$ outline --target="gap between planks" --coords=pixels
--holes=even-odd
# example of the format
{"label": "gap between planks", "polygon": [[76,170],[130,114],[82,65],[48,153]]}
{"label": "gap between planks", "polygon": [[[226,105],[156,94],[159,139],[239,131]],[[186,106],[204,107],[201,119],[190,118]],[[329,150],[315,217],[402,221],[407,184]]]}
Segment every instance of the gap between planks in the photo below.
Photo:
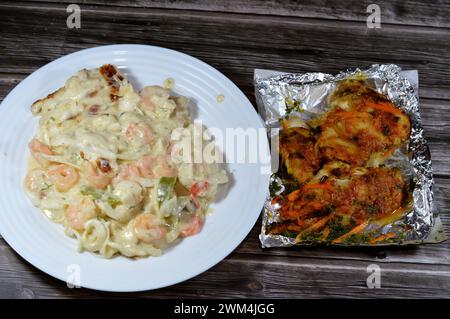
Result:
{"label": "gap between planks", "polygon": [[[422,73],[421,89],[425,88],[424,94],[436,98],[450,98],[447,87],[448,81],[446,74],[450,60],[448,54],[444,49],[450,30],[440,28],[433,30],[402,26],[386,27],[380,31],[368,30],[364,24],[347,22],[335,22],[324,24],[313,19],[300,19],[273,17],[258,17],[232,14],[198,13],[157,9],[153,10],[147,9],[127,8],[122,10],[104,11],[104,7],[87,10],[82,20],[87,27],[76,31],[66,29],[65,24],[66,13],[63,6],[56,5],[48,12],[37,6],[31,8],[3,5],[11,10],[2,22],[6,31],[0,37],[0,41],[7,43],[1,72],[17,72],[17,65],[21,66],[26,73],[47,62],[62,54],[78,49],[115,42],[140,43],[151,43],[176,49],[182,48],[186,53],[206,59],[207,62],[224,71],[240,86],[242,76],[253,77],[253,67],[272,68],[287,71],[299,70],[318,71],[318,66],[322,66],[321,71],[328,72],[354,66],[363,66],[373,63],[396,63],[406,67],[416,67]],[[28,20],[20,19],[20,15],[27,15],[36,13],[36,19],[49,19],[47,24],[52,28],[45,27],[46,21],[40,26],[33,29],[42,40],[34,45],[30,43],[36,39],[35,35],[23,34],[22,29],[33,27]],[[258,38],[269,34],[257,31],[262,25],[281,32],[273,32],[273,45]],[[180,26],[192,24],[192,31],[184,31],[166,22],[176,18]],[[298,44],[291,39],[303,34],[315,34],[302,39],[303,44]],[[197,34],[200,43],[186,42],[193,34]],[[346,39],[353,38],[355,46],[348,50]],[[337,60],[333,59],[330,47],[334,49],[341,58]],[[39,54],[19,56],[18,52],[31,51]],[[242,58],[248,58],[248,68],[242,67]],[[108,32],[115,32],[116,37],[108,38]],[[118,24],[126,27],[113,31]],[[92,35],[92,27],[98,28],[97,33]],[[15,15],[17,10],[18,20],[8,18]],[[411,49],[412,44],[420,44],[417,48]],[[203,48],[215,47],[212,52]],[[159,35],[160,31],[166,31],[165,36]],[[249,30],[241,36],[243,29]],[[335,36],[327,36],[335,31]],[[442,41],[442,46],[435,44]],[[382,52],[390,52],[389,56]],[[46,41],[50,41],[46,48]]]}
{"label": "gap between planks", "polygon": [[[314,18],[329,21],[366,22],[370,13],[367,13],[368,4],[360,1],[356,3],[340,2],[311,1],[306,5],[290,1],[247,1],[243,0],[225,1],[219,1],[177,0],[168,2],[161,0],[148,1],[142,0],[138,1],[118,0],[113,3],[107,0],[88,0],[81,1],[65,0],[61,1],[43,0],[25,1],[26,5],[30,3],[37,3],[47,5],[57,3],[65,3],[66,5],[74,3],[79,4],[81,8],[85,5],[95,5],[124,8],[124,7],[150,9],[186,10],[193,11],[241,14],[303,18]],[[404,1],[401,6],[393,1],[382,1],[376,1],[380,9],[382,26],[388,24],[446,28],[450,27],[447,17],[444,13],[446,7],[450,11],[450,4],[442,3],[434,6],[418,1]]]}

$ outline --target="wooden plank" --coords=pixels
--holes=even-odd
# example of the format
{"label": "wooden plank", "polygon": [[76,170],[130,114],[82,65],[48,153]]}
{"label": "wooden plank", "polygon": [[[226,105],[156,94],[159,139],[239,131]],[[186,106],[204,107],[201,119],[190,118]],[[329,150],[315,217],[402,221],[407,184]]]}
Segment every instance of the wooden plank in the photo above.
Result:
{"label": "wooden plank", "polygon": [[26,75],[22,74],[18,74],[0,73],[0,103],[2,102],[4,98],[8,95],[10,91],[26,77]]}
{"label": "wooden plank", "polygon": [[[108,5],[147,8],[177,9],[250,14],[285,16],[294,17],[366,22],[369,15],[367,8],[372,2],[354,0],[348,1],[338,1],[318,0],[312,1],[278,0],[258,1],[234,0],[228,1],[214,0],[210,1],[182,0],[165,1],[161,0],[139,0],[135,1],[125,0],[118,0],[113,2],[106,0],[86,0],[82,1],[64,0],[32,0],[32,2],[54,2],[77,3],[81,5],[90,4]],[[450,27],[448,16],[450,5],[449,1],[429,1],[425,2],[417,0],[397,1],[380,0],[375,3],[380,7],[381,17],[381,23],[400,24],[440,27]]]}
{"label": "wooden plank", "polygon": [[439,99],[450,99],[450,54],[449,29],[386,25],[379,30],[367,29],[365,23],[330,21],[325,24],[322,20],[240,14],[227,14],[211,12],[107,7],[103,6],[83,6],[81,29],[67,29],[65,24],[67,15],[64,5],[47,4],[43,7],[39,6],[22,7],[16,3],[1,3],[3,17],[0,22],[2,33],[0,44],[3,48],[0,63],[0,73],[16,73],[27,74],[46,63],[62,55],[84,48],[113,43],[136,43],[157,45],[179,50],[199,58],[219,69],[245,90],[251,90],[250,82],[255,68],[269,68],[287,71],[320,71],[333,73],[346,68],[367,66],[373,63],[396,63],[406,69],[418,69],[421,77],[421,96]]}
{"label": "wooden plank", "polygon": [[[87,289],[68,289],[66,284],[40,272],[25,262],[0,240],[0,296],[7,298],[63,298],[80,297],[87,298],[110,297],[129,297],[162,298],[168,297],[185,298],[191,297],[240,298],[288,298],[351,297],[411,297],[432,298],[447,297],[450,290],[450,270],[446,267],[435,265],[410,265],[406,268],[403,264],[348,260],[324,260],[313,258],[297,258],[277,256],[250,256],[239,254],[232,255],[208,271],[186,282],[167,288],[146,292],[128,294],[95,292]],[[367,266],[377,264],[381,269],[381,289],[368,289],[366,282],[368,275]]]}

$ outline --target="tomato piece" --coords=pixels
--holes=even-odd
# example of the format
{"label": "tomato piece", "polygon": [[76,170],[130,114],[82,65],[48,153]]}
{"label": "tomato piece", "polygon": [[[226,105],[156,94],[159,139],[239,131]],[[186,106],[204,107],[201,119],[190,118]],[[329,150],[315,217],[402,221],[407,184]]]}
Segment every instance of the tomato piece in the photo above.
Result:
{"label": "tomato piece", "polygon": [[194,183],[193,183],[190,189],[190,193],[192,197],[204,196],[207,190],[209,185],[207,181],[199,181]]}

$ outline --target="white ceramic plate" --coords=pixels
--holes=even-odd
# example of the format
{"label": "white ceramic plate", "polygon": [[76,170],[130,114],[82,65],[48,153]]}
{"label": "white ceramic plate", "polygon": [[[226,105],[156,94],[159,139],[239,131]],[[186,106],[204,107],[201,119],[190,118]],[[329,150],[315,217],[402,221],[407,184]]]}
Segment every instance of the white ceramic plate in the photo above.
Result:
{"label": "white ceramic plate", "polygon": [[[44,66],[25,79],[5,98],[0,107],[0,233],[11,247],[26,260],[41,270],[63,281],[73,280],[79,277],[81,286],[88,288],[107,291],[138,291],[154,289],[178,283],[198,275],[218,263],[236,248],[247,235],[258,218],[268,190],[269,176],[261,174],[260,164],[228,164],[228,171],[232,173],[232,181],[225,198],[212,205],[214,212],[207,217],[205,225],[200,234],[186,239],[160,257],[135,260],[119,257],[109,260],[100,258],[89,253],[77,253],[76,240],[64,236],[62,226],[52,223],[37,209],[31,205],[23,190],[23,181],[26,171],[28,153],[27,144],[36,131],[37,119],[31,116],[30,104],[65,84],[65,80],[82,68],[95,68],[106,63],[116,64],[139,90],[143,85],[162,84],[164,80],[170,77],[175,79],[175,92],[192,98],[198,107],[194,118],[201,119],[207,127],[223,128],[252,127],[263,128],[262,122],[245,95],[227,78],[214,68],[195,58],[175,51],[152,46],[130,45],[112,45],[83,50],[60,58]],[[219,93],[225,96],[224,103],[217,103],[216,98]]]}

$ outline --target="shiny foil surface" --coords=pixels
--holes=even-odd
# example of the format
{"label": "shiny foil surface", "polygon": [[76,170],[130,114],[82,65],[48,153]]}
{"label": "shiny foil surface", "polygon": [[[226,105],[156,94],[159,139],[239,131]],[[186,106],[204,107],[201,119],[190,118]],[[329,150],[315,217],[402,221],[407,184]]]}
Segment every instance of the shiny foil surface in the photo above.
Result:
{"label": "shiny foil surface", "polygon": [[[266,70],[255,70],[255,92],[258,109],[264,120],[270,137],[276,136],[279,128],[279,120],[284,118],[287,114],[300,117],[303,121],[307,121],[328,111],[327,98],[336,87],[338,82],[349,77],[363,76],[370,87],[388,97],[398,107],[405,111],[411,119],[411,134],[406,146],[397,150],[387,162],[387,166],[400,168],[406,180],[410,181],[414,185],[413,194],[413,208],[401,219],[377,229],[370,229],[372,225],[368,226],[366,230],[382,234],[392,232],[399,235],[387,243],[377,243],[371,244],[367,242],[335,244],[341,246],[372,246],[401,245],[427,243],[436,243],[445,240],[445,235],[433,199],[433,178],[430,152],[424,136],[421,121],[417,91],[417,74],[413,71],[402,71],[397,65],[373,65],[367,69],[362,70],[358,69],[345,71],[335,75],[320,73],[284,73]],[[275,174],[271,175],[271,186],[275,185],[278,192],[269,194],[264,206],[260,240],[263,247],[283,247],[295,245],[312,245],[316,242],[296,242],[294,238],[266,233],[267,227],[273,223],[279,221],[278,205],[272,205],[272,199],[283,191],[286,186]],[[300,110],[286,110],[286,99],[301,101]]]}

